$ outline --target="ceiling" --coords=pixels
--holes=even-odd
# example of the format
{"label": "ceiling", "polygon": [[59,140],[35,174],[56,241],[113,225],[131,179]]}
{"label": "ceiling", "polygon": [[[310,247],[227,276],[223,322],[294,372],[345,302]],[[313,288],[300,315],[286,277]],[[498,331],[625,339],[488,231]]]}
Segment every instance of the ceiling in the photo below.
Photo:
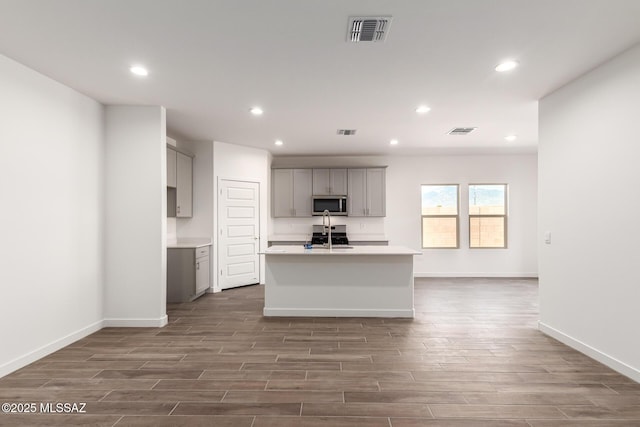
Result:
{"label": "ceiling", "polygon": [[[537,103],[540,98],[640,41],[640,1],[632,0],[167,0],[0,0],[0,53],[106,104],[162,105],[167,108],[168,134],[184,140],[213,140],[267,149],[276,155],[324,155],[536,152],[538,136]],[[389,15],[393,18],[385,43],[347,43],[347,20],[352,15],[368,16]],[[507,73],[497,73],[493,67],[506,58],[517,60],[521,66]],[[150,69],[148,78],[133,77],[128,68],[139,63]],[[446,133],[454,127],[478,127],[468,136],[453,136]],[[253,105],[264,108],[264,114],[257,118],[248,112]],[[337,129],[357,129],[355,136],[338,136]],[[432,110],[419,116],[414,109],[423,103]],[[508,134],[518,135],[513,143],[503,139]],[[276,138],[285,141],[279,148],[274,145]],[[397,139],[400,144],[390,147],[389,140]]]}

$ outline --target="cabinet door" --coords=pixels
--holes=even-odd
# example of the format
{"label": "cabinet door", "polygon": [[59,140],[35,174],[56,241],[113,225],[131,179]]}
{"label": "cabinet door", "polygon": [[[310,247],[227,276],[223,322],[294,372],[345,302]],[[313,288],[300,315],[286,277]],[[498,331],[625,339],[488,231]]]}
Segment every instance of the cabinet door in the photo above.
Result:
{"label": "cabinet door", "polygon": [[299,217],[308,217],[312,216],[312,169],[293,169],[293,206],[294,216]]}
{"label": "cabinet door", "polygon": [[347,169],[330,169],[330,194],[335,195],[346,195],[348,190],[347,185],[348,180],[347,175]]}
{"label": "cabinet door", "polygon": [[348,190],[347,185],[347,169],[313,169],[313,195],[346,195]]}
{"label": "cabinet door", "polygon": [[366,216],[366,169],[348,169],[348,216],[359,217]]}
{"label": "cabinet door", "polygon": [[379,216],[381,217],[386,215],[386,201],[385,168],[372,168],[366,170],[367,179],[366,188],[366,197],[367,211],[366,209],[367,216]]}
{"label": "cabinet door", "polygon": [[192,299],[196,286],[195,254],[195,250],[191,248],[167,248],[167,302],[172,303],[187,302]]}
{"label": "cabinet door", "polygon": [[203,291],[205,291],[209,288],[210,274],[209,260],[209,256],[205,256],[196,259],[196,276],[195,293],[197,294]]}
{"label": "cabinet door", "polygon": [[177,175],[176,179],[177,185],[176,197],[177,201],[176,216],[179,217],[192,217],[192,158],[181,153],[177,153]]}
{"label": "cabinet door", "polygon": [[327,195],[331,194],[330,169],[313,169],[313,195]]}
{"label": "cabinet door", "polygon": [[167,187],[175,188],[177,184],[176,183],[176,170],[177,154],[175,150],[168,148],[166,149],[167,177]]}
{"label": "cabinet door", "polygon": [[289,217],[294,216],[293,207],[293,169],[274,169],[272,174],[273,212],[274,217]]}

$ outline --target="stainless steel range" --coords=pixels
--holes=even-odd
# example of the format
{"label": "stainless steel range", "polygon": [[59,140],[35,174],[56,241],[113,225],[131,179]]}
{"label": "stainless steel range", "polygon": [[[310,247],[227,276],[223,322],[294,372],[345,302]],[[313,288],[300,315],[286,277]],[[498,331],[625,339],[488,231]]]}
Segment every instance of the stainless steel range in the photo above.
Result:
{"label": "stainless steel range", "polygon": [[[331,225],[331,233],[332,245],[348,245],[349,243],[347,236],[346,229],[346,225]],[[313,225],[311,243],[315,245],[328,244],[329,233],[323,234],[323,225]]]}

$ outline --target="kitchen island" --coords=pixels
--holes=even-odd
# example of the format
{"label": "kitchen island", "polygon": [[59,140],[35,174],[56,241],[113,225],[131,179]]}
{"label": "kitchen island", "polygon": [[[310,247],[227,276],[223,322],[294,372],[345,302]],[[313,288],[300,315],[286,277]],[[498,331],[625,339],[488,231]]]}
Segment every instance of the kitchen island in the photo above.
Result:
{"label": "kitchen island", "polygon": [[414,318],[414,305],[413,256],[422,253],[411,249],[398,246],[362,246],[306,249],[302,246],[274,246],[263,252],[266,260],[265,299],[264,316],[341,317],[395,317]]}

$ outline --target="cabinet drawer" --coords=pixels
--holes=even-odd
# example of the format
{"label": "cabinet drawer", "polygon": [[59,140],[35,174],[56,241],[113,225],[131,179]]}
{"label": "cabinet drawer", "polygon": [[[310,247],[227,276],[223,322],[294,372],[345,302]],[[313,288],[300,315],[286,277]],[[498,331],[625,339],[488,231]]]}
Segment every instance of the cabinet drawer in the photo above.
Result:
{"label": "cabinet drawer", "polygon": [[209,246],[204,246],[206,247],[202,247],[196,248],[196,258],[200,258],[202,257],[209,256]]}

